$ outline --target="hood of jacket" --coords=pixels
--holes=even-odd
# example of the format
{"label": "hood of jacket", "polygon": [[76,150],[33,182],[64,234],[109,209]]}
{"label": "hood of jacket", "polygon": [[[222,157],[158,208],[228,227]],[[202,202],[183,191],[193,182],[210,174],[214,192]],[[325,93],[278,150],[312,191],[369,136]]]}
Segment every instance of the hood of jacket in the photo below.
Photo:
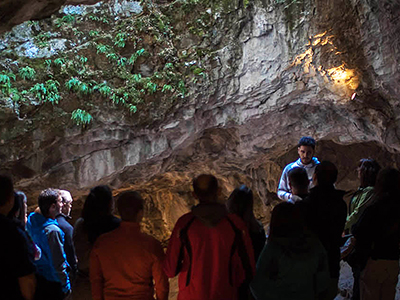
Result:
{"label": "hood of jacket", "polygon": [[208,227],[214,227],[223,219],[228,215],[227,209],[226,209],[225,205],[220,204],[216,203],[202,203],[193,207],[192,210],[193,215]]}
{"label": "hood of jacket", "polygon": [[46,227],[50,225],[56,225],[58,228],[59,226],[57,221],[50,218],[46,218],[46,217],[39,213],[31,213],[28,217],[27,224],[28,229],[29,227],[29,231],[36,232],[40,232]]}

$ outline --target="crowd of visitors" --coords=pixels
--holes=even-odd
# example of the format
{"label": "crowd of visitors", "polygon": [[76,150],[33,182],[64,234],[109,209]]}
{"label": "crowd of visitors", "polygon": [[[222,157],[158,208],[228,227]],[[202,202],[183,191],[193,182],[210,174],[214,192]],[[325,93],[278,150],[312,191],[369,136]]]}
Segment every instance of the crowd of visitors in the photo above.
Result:
{"label": "crowd of visitors", "polygon": [[177,276],[179,285],[178,300],[243,300],[260,299],[293,300],[334,299],[337,295],[341,259],[346,260],[352,268],[354,279],[352,299],[377,300],[395,299],[396,287],[399,273],[400,219],[400,172],[392,167],[382,169],[376,161],[370,158],[361,160],[357,169],[360,185],[351,198],[348,209],[343,199],[345,192],[335,188],[339,171],[333,163],[315,158],[315,139],[303,136],[298,143],[299,159],[284,168],[277,192],[283,201],[273,208],[267,234],[253,213],[253,191],[245,185],[235,188],[225,203],[219,201],[221,189],[215,176],[205,173],[193,179],[193,196],[199,203],[178,219],[171,234],[166,252],[159,241],[140,230],[146,204],[140,193],[132,190],[119,194],[116,204],[120,218],[114,216],[114,200],[111,189],[106,185],[94,187],[86,198],[81,216],[72,227],[70,215],[73,201],[70,191],[49,188],[40,192],[37,209],[27,216],[27,199],[23,192],[15,191],[11,177],[0,175],[0,238],[3,242],[0,248],[0,295],[3,300],[44,300],[81,299],[106,300],[129,299],[156,299],[167,300],[169,295],[169,278]]}

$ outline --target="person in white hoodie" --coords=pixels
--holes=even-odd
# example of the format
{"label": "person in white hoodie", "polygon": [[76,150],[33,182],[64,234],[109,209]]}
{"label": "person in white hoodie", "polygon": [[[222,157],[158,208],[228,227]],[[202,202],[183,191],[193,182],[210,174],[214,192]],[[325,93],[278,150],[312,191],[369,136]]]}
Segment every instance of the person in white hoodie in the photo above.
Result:
{"label": "person in white hoodie", "polygon": [[310,184],[309,188],[313,187],[312,178],[316,167],[318,163],[319,165],[319,160],[314,156],[315,152],[315,148],[316,142],[312,137],[302,137],[299,141],[298,145],[298,149],[299,159],[289,164],[284,168],[279,184],[277,192],[278,197],[286,202],[292,198],[292,192],[289,183],[288,172],[292,169],[296,167],[300,167],[306,169]]}

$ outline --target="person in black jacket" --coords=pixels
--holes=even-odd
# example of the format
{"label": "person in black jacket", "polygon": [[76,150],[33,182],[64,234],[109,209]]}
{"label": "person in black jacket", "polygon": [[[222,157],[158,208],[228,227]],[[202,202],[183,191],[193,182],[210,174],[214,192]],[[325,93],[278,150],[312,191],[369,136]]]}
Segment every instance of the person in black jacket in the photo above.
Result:
{"label": "person in black jacket", "polygon": [[399,248],[400,238],[400,173],[397,169],[391,168],[387,168],[380,171],[378,175],[375,187],[375,193],[371,201],[371,205],[367,207],[358,222],[353,226],[352,230],[356,240],[356,252],[363,254],[365,258],[362,271],[360,277],[360,287],[361,299],[366,300],[378,300],[395,299],[397,281],[398,281],[400,249]]}
{"label": "person in black jacket", "polygon": [[345,191],[337,190],[334,185],[337,179],[338,171],[335,165],[328,161],[323,161],[316,167],[313,180],[315,187],[311,189],[308,197],[303,200],[304,204],[305,218],[308,229],[314,233],[319,239],[327,252],[330,272],[331,282],[326,299],[334,299],[338,291],[338,283],[340,267],[340,256],[341,236],[345,225],[347,213],[347,206],[343,199]]}
{"label": "person in black jacket", "polygon": [[73,282],[77,268],[77,260],[73,243],[73,226],[67,221],[72,219],[70,215],[71,212],[73,199],[70,192],[65,190],[60,190],[61,195],[63,204],[62,208],[61,213],[57,215],[56,219],[65,236],[64,250],[66,255],[67,261],[71,269],[70,270],[69,275],[72,283]]}

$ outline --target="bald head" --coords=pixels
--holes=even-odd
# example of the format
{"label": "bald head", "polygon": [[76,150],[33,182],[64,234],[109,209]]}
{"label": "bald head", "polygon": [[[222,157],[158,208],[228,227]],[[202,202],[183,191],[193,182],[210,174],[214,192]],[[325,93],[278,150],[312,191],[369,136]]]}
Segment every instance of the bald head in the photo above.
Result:
{"label": "bald head", "polygon": [[117,205],[120,216],[123,221],[132,222],[140,222],[141,217],[143,211],[144,203],[143,199],[139,193],[135,191],[129,191],[121,194],[118,199]]}
{"label": "bald head", "polygon": [[196,195],[200,202],[216,202],[218,197],[218,182],[216,178],[212,175],[206,174],[202,174],[193,180],[193,184],[194,194]]}
{"label": "bald head", "polygon": [[62,198],[63,205],[62,209],[62,213],[67,216],[69,216],[71,212],[73,199],[72,196],[70,192],[66,190],[60,190],[60,194]]}

